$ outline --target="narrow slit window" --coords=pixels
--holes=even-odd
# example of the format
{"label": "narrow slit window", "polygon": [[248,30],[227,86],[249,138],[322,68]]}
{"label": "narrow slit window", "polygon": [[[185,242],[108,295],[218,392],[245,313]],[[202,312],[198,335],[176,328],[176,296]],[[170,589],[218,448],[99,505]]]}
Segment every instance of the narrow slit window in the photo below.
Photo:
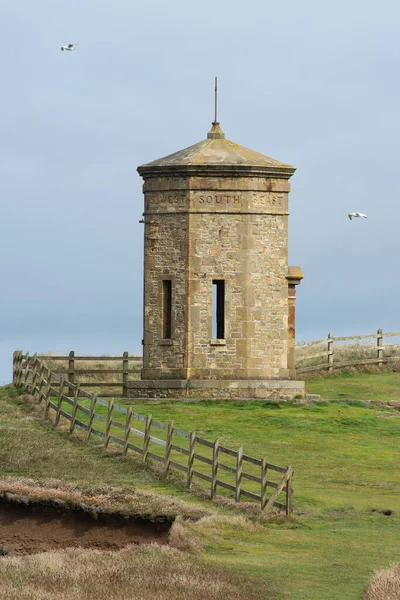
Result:
{"label": "narrow slit window", "polygon": [[215,339],[225,339],[225,280],[213,280],[212,293],[212,337]]}
{"label": "narrow slit window", "polygon": [[171,339],[172,335],[172,280],[163,280],[163,291],[162,306],[163,312],[162,325],[162,329],[163,339]]}

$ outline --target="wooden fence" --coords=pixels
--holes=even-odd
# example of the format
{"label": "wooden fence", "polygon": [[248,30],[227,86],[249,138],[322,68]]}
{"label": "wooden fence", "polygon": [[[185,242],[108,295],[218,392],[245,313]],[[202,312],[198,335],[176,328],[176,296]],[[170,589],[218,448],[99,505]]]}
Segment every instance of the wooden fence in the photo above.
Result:
{"label": "wooden fence", "polygon": [[[67,375],[69,383],[77,384],[81,387],[120,388],[116,393],[101,393],[102,397],[114,397],[117,395],[124,398],[127,398],[127,384],[129,375],[132,376],[137,373],[138,367],[142,365],[142,356],[129,355],[128,352],[123,352],[122,356],[76,356],[74,351],[70,351],[68,356],[52,355],[40,355],[38,358],[48,364],[52,364],[54,362],[61,363],[61,368],[52,369],[54,373]],[[120,381],[111,380],[82,381],[82,377],[89,376],[99,376],[120,375]],[[86,362],[94,362],[104,362],[104,368],[87,368]],[[76,366],[76,360],[82,367]],[[107,363],[113,362],[112,367]],[[114,365],[120,368],[113,368]]]}
{"label": "wooden fence", "polygon": [[[395,362],[400,362],[400,344],[383,344],[384,338],[400,337],[400,332],[383,333],[379,328],[376,333],[363,335],[339,337],[335,337],[330,332],[326,339],[304,343],[296,344],[296,370],[299,375],[305,373],[327,369],[329,371],[346,367],[373,364],[380,366],[386,363]],[[142,357],[137,355],[132,356],[125,352],[120,356],[76,356],[73,350],[68,356],[40,355],[39,359],[51,364],[53,362],[64,363],[64,367],[51,370],[53,373],[66,375],[70,384],[77,384],[82,388],[88,387],[107,388],[120,388],[114,392],[106,392],[102,388],[101,397],[127,397],[127,389],[128,377],[134,378],[138,372],[138,368],[142,363]],[[104,368],[88,369],[85,363],[90,361],[104,362]],[[83,376],[106,376],[106,380],[90,381],[81,381]],[[108,380],[109,375],[120,375],[120,381]],[[120,362],[120,368],[110,368],[109,362],[113,363],[117,366]],[[76,361],[85,368],[76,368]],[[358,342],[352,346],[347,342]],[[368,343],[359,345],[360,341]]]}
{"label": "wooden fence", "polygon": [[[330,332],[326,339],[304,343],[296,344],[296,372],[300,374],[322,370],[331,370],[352,366],[375,364],[381,367],[384,363],[400,362],[400,344],[383,344],[384,338],[400,337],[400,332],[383,333],[379,328],[376,333],[363,335],[339,337],[335,337]],[[71,384],[77,385],[81,388],[101,388],[101,394],[102,398],[119,396],[127,399],[127,387],[129,375],[133,379],[142,363],[142,355],[129,355],[127,351],[120,356],[76,356],[74,351],[70,351],[67,356],[57,355],[39,355],[39,359],[47,364],[58,363],[65,364],[60,368],[51,369],[53,373],[66,376]],[[104,368],[87,368],[86,362],[104,362]],[[86,381],[81,379],[86,376],[105,376],[105,379],[100,379],[96,381]],[[119,375],[121,381],[109,380],[108,376]],[[104,391],[108,388],[117,388],[115,392]],[[352,346],[347,342],[358,342]],[[368,343],[359,345],[360,341]],[[113,368],[114,364],[120,368]]]}
{"label": "wooden fence", "polygon": [[[61,416],[70,421],[70,434],[78,427],[86,431],[86,442],[93,435],[102,438],[104,450],[112,442],[122,447],[123,456],[130,450],[140,455],[145,466],[149,459],[162,463],[165,476],[172,468],[184,473],[186,477],[186,484],[189,489],[195,477],[209,484],[210,495],[213,499],[221,489],[233,493],[238,503],[244,497],[260,502],[261,508],[268,511],[275,507],[289,515],[292,511],[292,487],[293,471],[291,466],[283,467],[269,463],[265,458],[258,459],[245,454],[242,447],[235,451],[220,445],[218,439],[212,442],[197,436],[195,431],[188,433],[175,427],[172,421],[168,424],[157,422],[151,415],[145,416],[133,411],[131,407],[122,407],[115,404],[113,400],[107,401],[85,391],[64,377],[50,370],[36,354],[32,357],[17,350],[13,356],[13,381],[15,388],[27,391],[38,399],[39,404],[44,400],[46,416],[52,409],[55,413],[55,426],[59,424]],[[90,400],[90,407],[85,406],[78,400],[82,397]],[[249,486],[257,489],[259,493],[244,488],[245,482],[249,482]],[[280,503],[277,499],[281,493],[285,493],[285,503]],[[235,484],[225,482],[223,476],[232,478]],[[151,434],[154,428],[158,430],[159,438]],[[278,481],[267,479],[275,473]],[[163,448],[161,455],[152,449]],[[122,437],[115,435],[120,430]],[[66,391],[72,392],[71,399]],[[178,446],[177,437],[181,440]],[[223,454],[224,462],[220,461]],[[102,407],[105,414],[101,414]]]}
{"label": "wooden fence", "polygon": [[[299,374],[327,369],[329,371],[346,367],[375,364],[381,367],[384,363],[400,362],[400,344],[383,344],[383,338],[400,337],[400,332],[383,333],[379,328],[376,333],[363,335],[340,337],[335,337],[330,332],[326,339],[296,345],[296,372]],[[361,340],[368,343],[360,344]],[[348,344],[353,341],[357,344]]]}

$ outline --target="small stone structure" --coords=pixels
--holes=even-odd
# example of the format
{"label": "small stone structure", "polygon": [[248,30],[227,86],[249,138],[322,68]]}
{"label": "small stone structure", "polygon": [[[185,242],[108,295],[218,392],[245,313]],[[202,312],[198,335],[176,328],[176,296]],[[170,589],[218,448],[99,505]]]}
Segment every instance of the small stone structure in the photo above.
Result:
{"label": "small stone structure", "polygon": [[139,167],[138,171],[144,180],[145,210],[143,367],[140,381],[128,381],[128,396],[133,397],[176,397],[183,396],[221,398],[290,398],[304,394],[304,382],[296,380],[294,361],[295,288],[303,276],[299,267],[288,267],[288,205],[289,179],[296,169],[225,139],[218,122],[214,122],[206,139],[184,150]]}

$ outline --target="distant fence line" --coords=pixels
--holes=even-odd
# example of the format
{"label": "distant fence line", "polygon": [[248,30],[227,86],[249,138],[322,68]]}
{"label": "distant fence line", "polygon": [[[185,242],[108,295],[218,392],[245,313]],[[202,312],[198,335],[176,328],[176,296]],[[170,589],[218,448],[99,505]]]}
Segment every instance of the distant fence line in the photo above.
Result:
{"label": "distant fence line", "polygon": [[[374,364],[381,366],[386,363],[400,361],[400,344],[383,344],[383,338],[400,337],[400,332],[383,333],[379,328],[376,333],[363,335],[336,337],[330,332],[326,339],[296,344],[296,372],[300,374],[322,370],[330,371],[351,366]],[[127,387],[129,375],[133,375],[142,363],[142,356],[130,354],[126,351],[120,356],[76,356],[73,350],[67,356],[51,355],[40,355],[41,360],[49,362],[55,361],[68,363],[64,369],[54,369],[52,373],[67,374],[70,383],[77,384],[82,388],[87,387],[120,388],[120,397],[127,398]],[[75,361],[115,362],[120,364],[122,368],[112,369],[106,363],[104,368],[89,369],[76,367]],[[87,375],[103,375],[107,376],[116,374],[121,375],[121,381],[81,381],[81,377]],[[347,341],[373,340],[375,342],[361,347],[363,356],[358,356],[350,360],[348,355],[354,355],[356,351],[354,346],[346,345]],[[115,397],[118,393],[101,393],[102,397]],[[375,356],[365,356],[369,352],[373,352]],[[324,360],[316,364],[315,360],[320,358]],[[396,350],[399,355],[392,355]]]}
{"label": "distant fence line", "polygon": [[[107,401],[85,391],[64,377],[50,370],[36,354],[32,357],[17,350],[13,356],[13,382],[16,388],[25,390],[37,398],[39,403],[45,401],[45,414],[49,414],[50,409],[55,411],[55,426],[59,424],[61,416],[70,422],[70,434],[78,427],[86,431],[86,442],[93,434],[104,439],[103,449],[107,449],[110,441],[123,447],[123,456],[130,450],[141,455],[143,466],[151,459],[162,463],[164,475],[168,475],[171,468],[181,471],[186,474],[186,484],[190,489],[193,479],[197,478],[210,484],[210,494],[213,499],[221,488],[234,493],[237,503],[244,497],[259,501],[262,509],[268,511],[274,507],[285,511],[288,516],[292,511],[292,487],[293,471],[291,466],[283,467],[269,463],[265,457],[258,459],[243,453],[243,448],[234,451],[219,444],[219,439],[211,442],[196,435],[195,431],[188,433],[174,427],[173,420],[167,425],[152,419],[151,415],[145,416],[132,411],[130,406],[126,408],[116,405],[113,400]],[[243,488],[244,480],[258,484],[260,493],[256,493]],[[220,479],[222,471],[234,478],[234,486]],[[156,428],[164,433],[165,440],[151,435],[151,428]],[[90,400],[90,409],[78,403],[81,396]],[[107,408],[106,416],[95,412],[96,405]],[[275,482],[268,479],[271,473],[280,473],[281,479]],[[176,437],[183,438],[187,447],[174,443]],[[152,451],[153,446],[164,449],[162,456]],[[285,503],[278,502],[278,495],[285,493]],[[115,436],[115,429],[122,430],[123,438]],[[142,427],[143,431],[132,426],[133,419],[138,422],[137,427]],[[119,414],[123,415],[124,422],[116,420]],[[65,389],[72,392],[72,398],[64,393]],[[220,458],[222,453],[226,457],[223,463]],[[254,475],[254,467],[257,467],[258,475]],[[95,419],[101,423],[94,427]],[[209,449],[202,451],[210,456],[205,456],[200,448]],[[253,473],[248,472],[250,465],[253,469]],[[231,465],[226,464],[231,458]],[[269,489],[271,496],[267,497]],[[244,471],[245,464],[248,470]]]}
{"label": "distant fence line", "polygon": [[[329,333],[326,339],[314,341],[296,345],[296,372],[300,374],[327,369],[328,371],[347,367],[373,364],[377,364],[380,368],[384,363],[396,362],[400,362],[400,344],[383,344],[384,338],[396,337],[400,337],[400,332],[383,333],[382,329],[378,329],[376,333],[362,335],[334,337],[332,333]],[[361,340],[372,340],[374,341],[361,345],[357,344],[351,345],[345,343],[351,341],[355,341],[359,342]],[[324,357],[324,361],[315,364],[315,360]],[[376,355],[373,356],[367,356],[369,352]],[[313,349],[320,351],[313,353]],[[307,361],[313,363],[307,365]],[[322,349],[325,345],[327,349]],[[361,355],[355,356],[358,353]]]}
{"label": "distant fence line", "polygon": [[[135,365],[142,365],[142,356],[138,355],[130,355],[126,350],[121,356],[76,356],[74,351],[70,351],[68,355],[39,355],[40,359],[48,363],[52,363],[54,361],[68,363],[65,368],[59,369],[53,369],[53,373],[60,374],[68,374],[68,381],[73,384],[79,384],[80,387],[112,387],[121,389],[119,395],[125,399],[127,396],[127,387],[128,377],[136,372],[131,367]],[[106,364],[103,368],[90,369],[76,367],[76,361],[81,362],[107,362],[119,363],[121,368],[115,369]],[[121,381],[116,381],[113,379],[110,381],[81,381],[81,376],[94,375],[115,375],[117,374],[122,377]],[[101,393],[102,397],[113,397],[118,394],[113,393]]]}

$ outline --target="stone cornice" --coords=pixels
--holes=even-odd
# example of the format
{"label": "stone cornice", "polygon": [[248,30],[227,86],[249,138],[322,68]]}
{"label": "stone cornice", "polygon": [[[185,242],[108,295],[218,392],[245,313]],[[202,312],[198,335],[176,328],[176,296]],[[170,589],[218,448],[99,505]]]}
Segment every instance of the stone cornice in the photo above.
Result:
{"label": "stone cornice", "polygon": [[226,165],[202,164],[204,165],[154,166],[143,165],[137,168],[138,173],[145,179],[167,176],[180,177],[268,177],[288,180],[296,171],[295,167],[273,166],[231,165]]}

